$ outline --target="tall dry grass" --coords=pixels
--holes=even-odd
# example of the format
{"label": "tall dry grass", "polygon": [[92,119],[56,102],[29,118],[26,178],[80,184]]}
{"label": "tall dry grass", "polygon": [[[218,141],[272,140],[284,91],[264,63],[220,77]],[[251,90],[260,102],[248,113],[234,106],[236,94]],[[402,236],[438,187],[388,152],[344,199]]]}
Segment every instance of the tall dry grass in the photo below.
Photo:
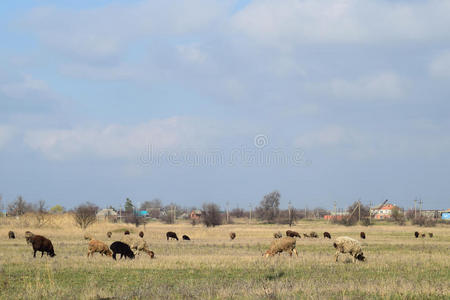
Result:
{"label": "tall dry grass", "polygon": [[[117,261],[97,255],[92,259],[87,258],[87,242],[82,238],[85,232],[75,226],[70,215],[55,216],[45,225],[39,228],[34,227],[32,216],[16,219],[2,219],[0,227],[0,298],[22,298],[89,299],[102,298],[151,299],[162,298],[189,299],[232,298],[240,299],[331,298],[341,299],[392,298],[448,298],[450,282],[450,229],[442,225],[424,231],[434,233],[434,238],[414,239],[413,232],[425,230],[418,227],[388,225],[364,227],[346,227],[319,222],[301,222],[291,229],[303,233],[315,231],[322,237],[316,239],[298,239],[297,244],[300,258],[291,258],[284,254],[270,259],[264,259],[261,255],[271,242],[273,232],[284,232],[290,227],[277,225],[235,224],[211,228],[185,223],[169,225],[154,222],[137,228],[133,225],[98,223],[88,228],[87,232],[109,244],[121,238],[124,230],[129,229],[135,235],[143,229],[145,238],[156,255],[156,259],[151,260],[147,255],[139,255],[135,260]],[[366,231],[367,239],[362,241],[367,263],[351,263],[349,256],[338,263],[333,261],[334,249],[331,241],[321,236],[324,231],[330,232],[333,237],[345,235],[359,239],[359,231]],[[46,236],[52,240],[57,256],[53,259],[45,257],[33,259],[31,247],[25,244],[24,234],[27,230]],[[191,236],[192,241],[167,241],[165,235],[168,230]],[[8,240],[6,233],[10,230],[16,231],[17,240]],[[230,241],[228,234],[232,231],[237,233],[236,240]],[[114,232],[112,238],[107,240],[106,231]]]}

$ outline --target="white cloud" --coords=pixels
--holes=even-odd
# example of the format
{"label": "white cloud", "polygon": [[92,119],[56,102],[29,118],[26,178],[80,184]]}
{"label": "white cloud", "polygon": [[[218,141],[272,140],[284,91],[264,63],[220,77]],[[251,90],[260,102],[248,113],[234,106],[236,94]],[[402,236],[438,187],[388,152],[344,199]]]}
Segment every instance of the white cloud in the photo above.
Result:
{"label": "white cloud", "polygon": [[431,63],[429,67],[429,72],[430,70],[431,75],[435,76],[435,77],[450,78],[450,51],[445,51],[447,52],[442,53],[434,58]]}
{"label": "white cloud", "polygon": [[40,152],[50,159],[55,159],[59,160],[79,156],[89,155],[102,158],[137,158],[145,152],[148,147],[152,147],[152,149],[172,149],[182,147],[188,147],[194,145],[198,147],[212,134],[211,126],[198,127],[202,125],[193,120],[184,118],[175,117],[167,119],[155,120],[133,126],[114,125],[68,129],[29,130],[25,135],[25,143],[31,148]]}
{"label": "white cloud", "polygon": [[330,125],[321,129],[304,134],[299,137],[295,138],[295,145],[299,147],[313,148],[314,147],[333,147],[337,145],[351,141],[351,134],[345,129],[341,126],[334,125]]}
{"label": "white cloud", "polygon": [[276,1],[265,0],[261,1],[254,1],[233,17],[233,27],[236,31],[245,33],[249,37],[267,45],[286,48],[299,44],[318,43],[365,43],[370,44],[388,41],[394,43],[409,41],[420,41],[447,38],[450,25],[450,19],[446,16],[450,15],[450,3],[446,1],[371,1],[349,0],[296,0]]}
{"label": "white cloud", "polygon": [[188,0],[161,1],[142,1],[137,3],[124,5],[110,5],[94,9],[77,11],[63,10],[51,7],[41,7],[33,10],[26,19],[24,25],[32,29],[45,44],[73,58],[88,62],[115,64],[119,58],[129,46],[131,42],[141,39],[148,39],[150,35],[174,36],[207,30],[223,19],[221,16],[227,11],[226,7],[230,5],[221,1],[205,0]]}
{"label": "white cloud", "polygon": [[47,84],[43,81],[38,79],[33,78],[31,75],[26,75],[21,81],[13,82],[8,82],[0,84],[0,92],[8,97],[15,99],[22,99],[26,100],[41,99],[45,98],[47,99],[54,98],[54,96]]}
{"label": "white cloud", "polygon": [[4,147],[12,137],[14,132],[14,130],[12,127],[4,125],[0,125],[0,149]]}
{"label": "white cloud", "polygon": [[405,84],[400,77],[393,73],[383,73],[354,80],[348,80],[338,79],[332,80],[330,85],[331,93],[335,96],[339,98],[362,100],[384,100],[382,99],[391,100],[397,100],[403,97],[405,93]]}

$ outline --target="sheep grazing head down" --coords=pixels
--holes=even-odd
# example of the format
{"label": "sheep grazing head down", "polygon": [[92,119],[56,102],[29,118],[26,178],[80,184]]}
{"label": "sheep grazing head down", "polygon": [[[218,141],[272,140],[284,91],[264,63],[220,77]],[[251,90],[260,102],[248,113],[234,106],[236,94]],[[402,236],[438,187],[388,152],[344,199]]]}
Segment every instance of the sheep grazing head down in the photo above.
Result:
{"label": "sheep grazing head down", "polygon": [[364,257],[363,253],[359,253],[355,258],[361,261],[365,261],[365,257]]}

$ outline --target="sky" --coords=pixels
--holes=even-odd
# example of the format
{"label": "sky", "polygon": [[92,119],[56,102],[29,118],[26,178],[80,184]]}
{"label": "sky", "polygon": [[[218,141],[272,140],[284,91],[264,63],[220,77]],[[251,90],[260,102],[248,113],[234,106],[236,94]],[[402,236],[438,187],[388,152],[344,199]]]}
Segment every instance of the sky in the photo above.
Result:
{"label": "sky", "polygon": [[359,199],[366,204],[376,204],[386,199],[404,208],[412,208],[414,199],[422,199],[424,208],[448,208],[450,203],[450,117],[450,1],[277,0],[243,1],[238,0],[70,1],[3,1],[0,6],[0,190],[5,205],[21,195],[29,202],[45,200],[48,206],[59,204],[69,208],[88,201],[103,207],[123,205],[128,196],[136,205],[158,197],[165,203],[199,207],[206,202],[243,208],[257,205],[265,195],[277,189],[281,194],[281,206],[332,208],[334,200],[343,209]]}

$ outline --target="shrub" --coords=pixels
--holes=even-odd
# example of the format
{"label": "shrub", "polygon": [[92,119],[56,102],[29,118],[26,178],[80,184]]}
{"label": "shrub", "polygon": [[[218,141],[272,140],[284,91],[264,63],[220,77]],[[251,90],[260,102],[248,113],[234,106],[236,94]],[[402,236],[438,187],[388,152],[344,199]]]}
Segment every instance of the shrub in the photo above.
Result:
{"label": "shrub", "polygon": [[87,203],[80,205],[74,209],[74,219],[77,226],[84,230],[84,229],[96,222],[96,214],[99,208],[95,205],[91,203],[87,202]]}
{"label": "shrub", "polygon": [[425,227],[434,227],[436,224],[437,223],[435,219],[424,217],[426,216],[419,216],[412,220],[412,224],[415,225],[417,225]]}
{"label": "shrub", "polygon": [[212,203],[207,203],[203,205],[203,209],[202,220],[203,224],[207,226],[208,227],[212,227],[216,226],[221,225],[223,221],[222,218],[219,207],[216,204]]}

